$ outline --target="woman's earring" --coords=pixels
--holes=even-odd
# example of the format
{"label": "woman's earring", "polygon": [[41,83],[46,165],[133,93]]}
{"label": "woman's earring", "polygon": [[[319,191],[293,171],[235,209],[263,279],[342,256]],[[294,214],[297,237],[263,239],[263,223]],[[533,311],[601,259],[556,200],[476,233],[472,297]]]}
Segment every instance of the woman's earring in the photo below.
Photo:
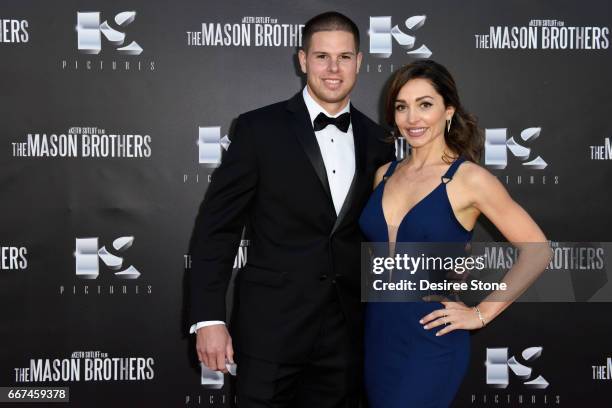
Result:
{"label": "woman's earring", "polygon": [[452,117],[446,121],[447,129],[447,134],[450,133],[450,129],[452,120]]}

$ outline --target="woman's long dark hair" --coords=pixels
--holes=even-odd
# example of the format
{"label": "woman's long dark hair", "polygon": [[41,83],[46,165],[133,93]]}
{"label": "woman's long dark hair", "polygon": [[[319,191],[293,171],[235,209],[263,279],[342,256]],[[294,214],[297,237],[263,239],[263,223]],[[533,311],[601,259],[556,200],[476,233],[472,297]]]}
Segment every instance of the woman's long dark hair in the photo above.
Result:
{"label": "woman's long dark hair", "polygon": [[[450,131],[444,130],[445,141],[454,154],[460,155],[473,162],[478,162],[482,153],[484,142],[481,130],[477,127],[477,119],[465,110],[461,104],[454,79],[446,68],[433,60],[418,60],[402,67],[393,74],[387,93],[385,105],[385,118],[388,125],[393,127],[395,135],[399,135],[399,131],[395,123],[395,102],[400,89],[410,80],[420,78],[428,80],[443,99],[446,107],[451,106],[456,109],[452,119]],[[450,156],[445,152],[444,161],[452,161],[455,157]]]}

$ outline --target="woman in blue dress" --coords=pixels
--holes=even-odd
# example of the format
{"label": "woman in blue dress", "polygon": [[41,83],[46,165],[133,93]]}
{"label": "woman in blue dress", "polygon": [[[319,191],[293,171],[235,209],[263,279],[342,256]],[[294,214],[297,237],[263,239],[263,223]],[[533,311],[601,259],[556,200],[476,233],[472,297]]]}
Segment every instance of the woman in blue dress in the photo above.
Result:
{"label": "woman in blue dress", "polygon": [[[386,120],[411,147],[409,156],[401,162],[394,161],[383,166],[376,173],[373,193],[362,214],[359,222],[366,238],[372,242],[469,242],[478,216],[482,213],[495,225],[508,241],[516,243],[533,242],[546,243],[546,237],[534,221],[508,194],[497,178],[477,164],[484,143],[475,119],[462,108],[454,80],[445,67],[431,60],[419,60],[396,71],[390,83],[386,100]],[[388,302],[368,303],[366,307],[365,351],[365,384],[370,408],[445,407],[450,405],[466,372],[469,361],[469,330],[482,328],[496,318],[512,301],[483,302],[472,308],[455,301],[394,303]],[[548,262],[545,255],[540,261],[543,269]]]}

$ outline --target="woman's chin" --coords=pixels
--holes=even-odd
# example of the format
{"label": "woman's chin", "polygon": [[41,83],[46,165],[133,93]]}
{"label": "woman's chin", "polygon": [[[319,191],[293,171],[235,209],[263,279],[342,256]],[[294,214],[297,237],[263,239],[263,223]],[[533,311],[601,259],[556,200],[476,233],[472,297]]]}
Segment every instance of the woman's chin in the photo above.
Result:
{"label": "woman's chin", "polygon": [[427,138],[421,137],[408,137],[407,136],[406,141],[413,149],[421,147],[427,144],[428,142]]}

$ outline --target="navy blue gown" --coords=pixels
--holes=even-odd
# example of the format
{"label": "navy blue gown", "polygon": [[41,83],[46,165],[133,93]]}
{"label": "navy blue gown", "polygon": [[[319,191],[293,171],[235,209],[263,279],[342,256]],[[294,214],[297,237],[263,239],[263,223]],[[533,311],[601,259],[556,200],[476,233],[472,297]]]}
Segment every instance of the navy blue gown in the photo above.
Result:
{"label": "navy blue gown", "polygon": [[[371,303],[366,304],[365,331],[365,385],[370,408],[449,407],[465,375],[469,361],[469,332],[464,330],[456,330],[437,338],[435,334],[442,326],[427,330],[419,323],[420,319],[434,310],[444,308],[439,302]],[[468,242],[473,234],[461,225],[456,218],[447,195],[446,184],[451,181],[458,167],[465,159],[460,157],[453,162],[437,187],[413,207],[405,216],[398,228],[396,242]],[[382,207],[382,198],[387,178],[391,176],[398,163],[394,161],[390,165],[383,179],[375,189],[360,217],[360,227],[369,242],[389,242],[388,229]]]}

